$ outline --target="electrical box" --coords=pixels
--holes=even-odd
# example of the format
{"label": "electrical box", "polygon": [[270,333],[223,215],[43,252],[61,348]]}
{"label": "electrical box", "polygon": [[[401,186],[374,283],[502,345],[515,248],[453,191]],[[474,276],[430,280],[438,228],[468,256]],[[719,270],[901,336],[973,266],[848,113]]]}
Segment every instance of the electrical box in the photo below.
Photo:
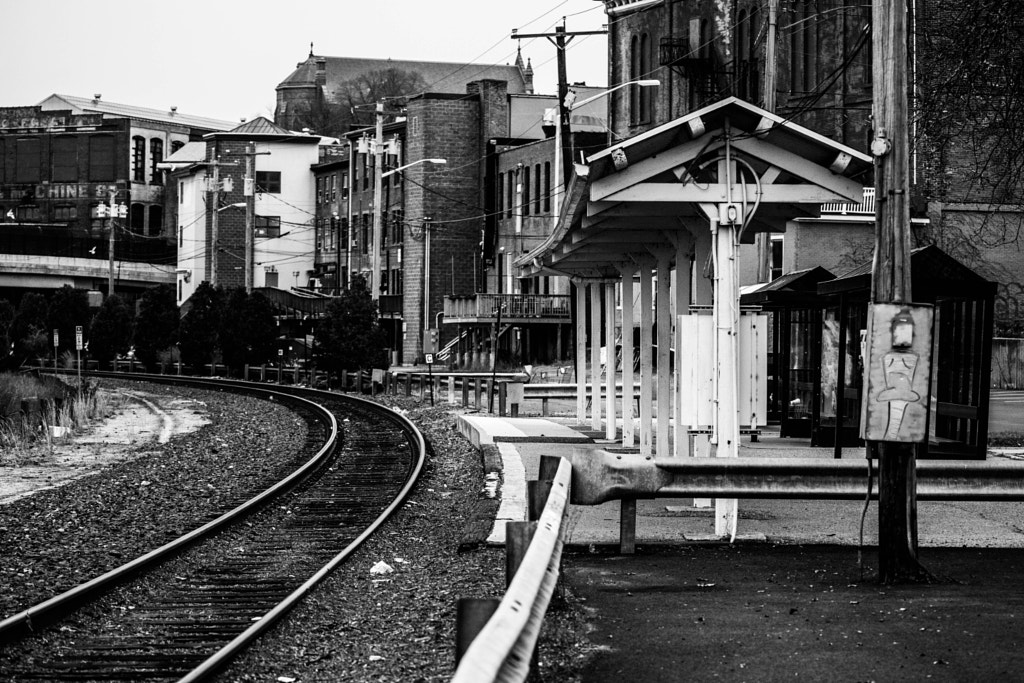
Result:
{"label": "electrical box", "polygon": [[933,309],[931,305],[882,303],[869,305],[865,365],[865,380],[861,418],[861,438],[872,441],[918,443],[926,441],[931,371]]}
{"label": "electrical box", "polygon": [[433,354],[438,351],[438,346],[439,334],[437,328],[429,328],[424,331],[423,340],[423,352]]}

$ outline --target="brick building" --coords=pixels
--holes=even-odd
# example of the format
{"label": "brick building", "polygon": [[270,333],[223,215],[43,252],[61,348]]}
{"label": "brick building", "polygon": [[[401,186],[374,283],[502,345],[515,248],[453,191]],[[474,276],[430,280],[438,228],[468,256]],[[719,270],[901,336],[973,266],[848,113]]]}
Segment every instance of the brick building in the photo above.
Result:
{"label": "brick building", "polygon": [[[115,263],[116,287],[121,294],[131,294],[153,284],[170,281],[173,269],[173,231],[165,228],[164,176],[158,165],[164,156],[206,133],[227,128],[233,124],[178,113],[174,107],[165,111],[106,102],[97,94],[92,99],[53,94],[38,105],[0,109],[0,219],[5,225],[0,241],[4,275],[0,277],[0,286],[13,299],[23,289],[46,289],[67,286],[106,291],[110,261]],[[125,205],[126,216],[108,220],[97,215],[97,206],[111,202]],[[110,253],[110,229],[115,229],[114,254]]]}
{"label": "brick building", "polygon": [[[611,127],[617,137],[635,136],[717,100],[733,95],[771,110],[830,139],[866,153],[872,137],[871,3],[838,0],[827,7],[811,0],[785,2],[742,0],[725,3],[709,0],[605,0],[609,20],[609,69],[611,85],[641,78],[658,78],[661,88],[626,88],[610,95]],[[913,229],[916,245],[936,244],[985,277],[999,283],[996,305],[997,323],[1010,324],[1024,314],[1024,252],[1018,236],[1024,217],[1020,188],[1002,188],[998,198],[993,193],[1005,171],[991,148],[979,145],[967,129],[938,151],[933,142],[919,135],[912,141],[911,174]],[[817,253],[834,268],[859,262],[873,241],[863,222],[873,213],[872,178],[868,173],[862,178],[867,198],[861,206],[825,207],[824,220],[806,219],[788,225],[786,233],[764,238],[759,248],[744,248],[743,283],[763,281],[784,266],[810,267]],[[954,4],[943,0],[916,0],[909,4],[909,25],[916,34],[908,60],[910,88],[939,61],[942,43],[934,39],[936,29],[949,22]],[[774,36],[775,68],[766,81],[766,55]],[[771,4],[779,9],[774,27],[769,22]],[[775,82],[770,94],[764,84]]]}

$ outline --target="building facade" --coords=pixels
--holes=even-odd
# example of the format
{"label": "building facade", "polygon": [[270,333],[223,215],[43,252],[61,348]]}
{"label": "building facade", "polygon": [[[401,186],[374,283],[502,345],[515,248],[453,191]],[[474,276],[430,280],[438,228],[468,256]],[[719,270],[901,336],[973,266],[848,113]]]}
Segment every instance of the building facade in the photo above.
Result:
{"label": "building facade", "polygon": [[[319,148],[333,140],[308,135],[291,133],[260,117],[226,132],[206,135],[202,143],[191,144],[162,162],[172,173],[177,246],[176,284],[179,304],[184,303],[203,281],[228,289],[249,285],[254,288],[289,290],[308,287],[315,276],[316,224],[315,182],[310,167],[319,161]],[[247,230],[252,232],[252,240],[246,241]],[[249,260],[245,255],[248,248],[252,250]],[[249,166],[255,175],[248,176]]]}
{"label": "building facade", "polygon": [[[163,171],[157,167],[164,154],[208,132],[231,127],[225,122],[163,111],[105,102],[97,95],[91,99],[53,94],[38,105],[0,109],[0,220],[5,224],[0,239],[0,291],[15,300],[22,290],[58,288],[65,285],[106,292],[113,271],[114,288],[128,296],[152,285],[173,280],[173,232],[166,227]],[[112,204],[123,208],[123,214],[107,219],[97,209]]]}

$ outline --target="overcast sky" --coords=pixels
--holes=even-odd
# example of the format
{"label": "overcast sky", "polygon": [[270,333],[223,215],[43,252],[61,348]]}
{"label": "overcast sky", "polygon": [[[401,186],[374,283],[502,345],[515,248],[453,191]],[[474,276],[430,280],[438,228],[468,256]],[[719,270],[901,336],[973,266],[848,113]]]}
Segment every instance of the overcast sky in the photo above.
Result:
{"label": "overcast sky", "polygon": [[[33,106],[52,93],[89,97],[100,92],[106,101],[156,108],[178,106],[180,112],[232,121],[262,115],[273,118],[275,87],[309,54],[311,41],[318,55],[452,62],[505,64],[515,60],[517,41],[510,39],[514,27],[522,33],[551,33],[565,15],[567,31],[600,30],[607,20],[602,3],[594,0],[516,0],[510,3],[487,0],[376,0],[372,2],[295,0],[273,3],[232,0],[177,0],[168,3],[145,0],[48,0],[5,3],[0,58],[3,71],[0,106]],[[567,51],[568,81],[603,86],[607,84],[607,37],[583,36],[572,39]],[[547,39],[522,39],[523,57],[533,60],[536,92],[555,93],[557,77],[555,48]]]}

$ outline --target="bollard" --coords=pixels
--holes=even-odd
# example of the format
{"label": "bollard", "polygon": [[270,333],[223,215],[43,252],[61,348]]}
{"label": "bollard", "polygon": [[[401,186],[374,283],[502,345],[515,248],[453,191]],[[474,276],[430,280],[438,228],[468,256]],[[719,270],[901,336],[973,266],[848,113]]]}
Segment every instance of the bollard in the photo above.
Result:
{"label": "bollard", "polygon": [[507,386],[507,382],[502,382],[497,385],[498,391],[498,412],[499,416],[504,417],[506,413]]}
{"label": "bollard", "polygon": [[500,600],[496,598],[460,598],[457,602],[456,627],[456,666],[458,664],[476,637],[481,631],[500,605]]}
{"label": "bollard", "polygon": [[340,389],[343,393],[347,391],[348,383],[348,373],[346,369],[341,369],[341,385]]}
{"label": "bollard", "polygon": [[478,410],[480,410],[482,406],[483,382],[481,378],[474,378],[474,407]]}
{"label": "bollard", "polygon": [[182,361],[178,360],[180,361],[177,361],[177,374],[178,376],[182,375]]}
{"label": "bollard", "polygon": [[462,407],[469,407],[469,383],[468,378],[463,377],[461,381],[462,403]]}
{"label": "bollard", "polygon": [[243,374],[243,378],[245,381],[249,381],[250,377],[250,367],[248,363],[246,363],[245,365],[244,363]]}
{"label": "bollard", "polygon": [[449,405],[456,405],[455,388],[455,379],[454,375],[448,375],[448,397],[447,401]]}

